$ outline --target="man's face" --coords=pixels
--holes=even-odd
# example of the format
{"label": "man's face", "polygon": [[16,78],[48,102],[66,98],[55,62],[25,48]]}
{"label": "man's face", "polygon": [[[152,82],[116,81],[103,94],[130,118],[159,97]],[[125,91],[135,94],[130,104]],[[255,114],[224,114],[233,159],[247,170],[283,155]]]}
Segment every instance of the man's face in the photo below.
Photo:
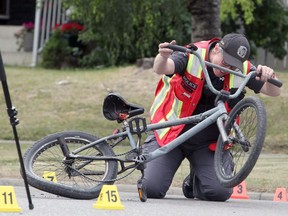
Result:
{"label": "man's face", "polygon": [[[216,46],[215,49],[215,55],[212,61],[210,62],[216,64],[220,66],[231,70],[235,70],[236,68],[228,64],[224,61],[223,54],[223,50],[218,46]],[[213,73],[214,71],[215,76],[220,77],[224,76],[226,73],[223,71],[219,69],[215,68],[213,68]]]}

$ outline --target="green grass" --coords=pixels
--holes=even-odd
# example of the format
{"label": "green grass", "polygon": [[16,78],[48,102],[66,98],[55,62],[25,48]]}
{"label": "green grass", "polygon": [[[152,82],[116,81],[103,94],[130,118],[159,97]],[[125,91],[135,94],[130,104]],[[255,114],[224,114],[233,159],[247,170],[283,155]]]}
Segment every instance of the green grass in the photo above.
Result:
{"label": "green grass", "polygon": [[[18,110],[18,117],[20,121],[18,128],[20,138],[23,140],[37,140],[51,133],[66,130],[78,130],[90,132],[102,136],[113,131],[114,127],[118,127],[117,123],[108,121],[102,116],[102,104],[105,96],[111,91],[119,92],[129,101],[143,105],[147,111],[153,98],[153,92],[157,82],[156,77],[151,71],[139,71],[136,67],[115,68],[102,70],[70,71],[63,71],[47,70],[36,68],[32,69],[28,68],[7,68],[6,70],[8,83],[13,104]],[[12,139],[13,137],[6,112],[5,104],[1,102],[0,111],[2,110],[0,130],[0,139]],[[5,98],[0,98],[2,102]]]}
{"label": "green grass", "polygon": [[[20,122],[17,129],[21,143],[27,140],[36,141],[51,133],[68,130],[78,130],[102,136],[109,134],[116,128],[120,126],[115,122],[107,121],[102,115],[102,105],[104,97],[111,91],[118,92],[129,101],[143,106],[146,111],[143,117],[148,117],[148,112],[159,77],[150,70],[142,70],[133,66],[93,70],[76,70],[72,71],[64,70],[60,71],[37,68],[24,68],[6,67],[7,80],[13,105],[17,108]],[[268,123],[267,134],[263,152],[268,153],[281,153],[280,158],[269,157],[265,154],[259,160],[255,168],[247,180],[248,190],[272,192],[278,186],[288,187],[287,175],[288,171],[287,157],[288,151],[288,103],[288,93],[287,89],[288,73],[277,73],[283,84],[281,96],[274,98],[259,95],[266,105],[268,116]],[[8,144],[4,142],[0,143],[1,161],[0,177],[20,177],[16,148],[13,142]],[[13,139],[13,135],[7,114],[4,96],[0,92],[0,114],[0,140],[8,140]],[[183,180],[188,173],[188,165],[185,161],[177,173],[173,186],[180,186]],[[131,178],[127,178],[121,181],[135,184],[140,172],[134,172]],[[26,143],[21,145],[23,153],[31,145]]]}

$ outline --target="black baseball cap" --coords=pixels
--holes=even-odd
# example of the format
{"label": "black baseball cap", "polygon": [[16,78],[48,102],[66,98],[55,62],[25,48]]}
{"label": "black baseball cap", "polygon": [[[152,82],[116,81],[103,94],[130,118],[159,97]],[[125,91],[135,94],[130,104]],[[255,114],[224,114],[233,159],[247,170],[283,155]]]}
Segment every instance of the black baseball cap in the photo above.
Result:
{"label": "black baseball cap", "polygon": [[249,58],[250,52],[250,47],[249,43],[247,39],[244,35],[235,33],[231,33],[224,36],[219,43],[219,45],[223,50],[223,56],[225,63],[238,68],[242,71],[243,71],[243,63]]}

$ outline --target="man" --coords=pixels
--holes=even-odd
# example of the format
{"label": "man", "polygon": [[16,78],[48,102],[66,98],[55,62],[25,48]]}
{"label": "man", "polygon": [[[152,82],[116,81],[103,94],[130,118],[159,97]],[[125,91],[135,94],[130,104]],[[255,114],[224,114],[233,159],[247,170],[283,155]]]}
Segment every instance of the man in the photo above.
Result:
{"label": "man", "polygon": [[[174,176],[182,161],[186,158],[189,160],[191,167],[190,175],[183,181],[183,193],[188,198],[196,198],[204,200],[219,201],[225,201],[232,195],[232,188],[224,188],[218,181],[214,169],[214,153],[210,144],[216,142],[219,135],[217,124],[213,124],[195,135],[168,153],[147,163],[147,167],[144,171],[144,176],[143,183],[147,191],[148,198],[163,198],[171,185]],[[214,103],[216,96],[207,87],[199,62],[195,56],[186,53],[174,52],[166,46],[170,43],[159,43],[159,54],[156,56],[153,68],[156,73],[163,75],[156,89],[154,101],[150,111],[151,119],[151,123],[156,123],[170,119],[189,116],[201,113],[214,107]],[[271,96],[277,96],[281,93],[279,88],[266,81],[271,78],[277,79],[273,69],[266,66],[259,65],[257,68],[247,61],[250,53],[250,48],[249,43],[244,35],[231,33],[225,36],[221,40],[216,38],[208,41],[203,41],[195,43],[198,48],[197,52],[207,61],[232,70],[240,70],[244,73],[255,70],[261,75],[248,82],[247,86],[256,93],[262,93]],[[172,127],[168,130],[157,130],[145,140],[144,150],[150,152],[168,143],[181,134],[190,129],[194,125],[179,125],[181,126]],[[209,67],[207,69],[213,85],[218,90],[224,89],[233,92],[238,89],[236,85],[229,81],[230,75],[218,69]],[[228,102],[230,109],[245,96],[243,91],[240,97]],[[177,44],[174,40],[169,44]]]}

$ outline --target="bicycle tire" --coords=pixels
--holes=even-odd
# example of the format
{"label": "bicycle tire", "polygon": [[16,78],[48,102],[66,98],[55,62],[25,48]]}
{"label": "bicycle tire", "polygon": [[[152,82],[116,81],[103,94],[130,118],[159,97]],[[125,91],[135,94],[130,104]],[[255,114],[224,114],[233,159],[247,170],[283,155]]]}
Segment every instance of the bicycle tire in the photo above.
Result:
{"label": "bicycle tire", "polygon": [[[218,138],[216,150],[214,158],[215,170],[217,177],[221,185],[228,188],[234,187],[246,179],[254,167],[261,152],[265,138],[267,121],[266,123],[266,111],[264,105],[261,100],[255,97],[247,97],[240,101],[230,112],[228,121],[225,124],[225,129],[230,140],[235,140],[227,145],[223,143],[221,135]],[[241,133],[236,133],[235,127],[239,127]]]}
{"label": "bicycle tire", "polygon": [[[78,147],[82,146],[94,141],[98,140],[98,138],[92,135],[86,133],[74,131],[62,132],[50,135],[35,143],[31,148],[27,150],[23,158],[27,176],[28,183],[32,186],[36,188],[47,192],[65,197],[77,199],[92,199],[98,197],[103,184],[113,184],[115,181],[110,181],[117,177],[118,162],[113,160],[88,161],[73,159],[69,165],[68,165],[63,162],[65,158],[59,144],[58,138],[63,137],[70,151],[71,152]],[[111,147],[104,141],[95,146],[79,153],[78,155],[93,156],[98,155],[113,156],[115,155]],[[48,177],[44,175],[48,173]]]}

